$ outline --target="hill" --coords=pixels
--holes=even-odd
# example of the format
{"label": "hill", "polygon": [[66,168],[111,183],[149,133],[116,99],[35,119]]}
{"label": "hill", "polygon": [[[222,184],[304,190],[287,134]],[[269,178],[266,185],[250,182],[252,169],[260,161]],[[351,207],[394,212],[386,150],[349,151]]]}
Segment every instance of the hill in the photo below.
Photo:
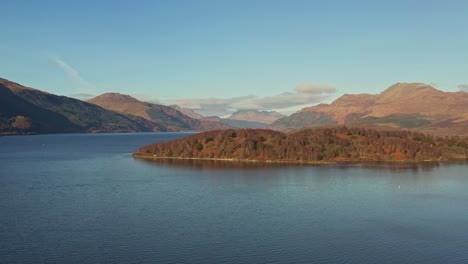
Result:
{"label": "hill", "polygon": [[117,93],[106,93],[91,99],[87,100],[87,102],[100,106],[106,109],[129,115],[134,115],[155,123],[163,127],[168,131],[182,131],[193,130],[202,131],[218,129],[226,129],[231,127],[218,122],[206,120],[201,120],[190,117],[171,107],[157,104],[142,102],[128,95]]}
{"label": "hill", "polygon": [[330,104],[320,104],[316,106],[304,108],[288,117],[275,121],[269,128],[282,130],[287,129],[295,129],[314,126],[344,124],[370,124],[388,127],[411,129],[431,133],[441,134],[468,135],[468,92],[443,92],[428,85],[417,83],[400,83],[391,86],[381,93],[376,95],[366,94],[345,94]]}
{"label": "hill", "polygon": [[46,133],[111,132],[129,132],[160,131],[164,129],[156,124],[135,116],[127,116],[107,110],[92,104],[68,97],[55,95],[31,88],[0,78],[0,134],[23,134]]}
{"label": "hill", "polygon": [[436,137],[420,133],[407,131],[383,131],[361,128],[350,128],[342,126],[336,127],[304,129],[293,133],[287,134],[277,131],[262,129],[246,129],[215,131],[211,131],[168,142],[162,142],[142,147],[135,152],[134,157],[157,159],[165,158],[187,159],[214,159],[279,162],[331,162],[354,161],[429,161],[460,159],[466,159],[468,152],[468,140],[457,137],[447,138]]}

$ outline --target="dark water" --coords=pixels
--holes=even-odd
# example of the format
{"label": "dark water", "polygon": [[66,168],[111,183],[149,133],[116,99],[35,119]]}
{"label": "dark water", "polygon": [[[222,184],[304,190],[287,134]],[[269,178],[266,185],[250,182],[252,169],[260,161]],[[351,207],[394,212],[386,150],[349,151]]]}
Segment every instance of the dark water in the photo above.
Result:
{"label": "dark water", "polygon": [[186,134],[171,133],[161,134],[70,135],[0,137],[0,263],[468,263],[468,165],[463,163],[414,165],[408,164],[364,164],[301,166],[238,164],[222,162],[169,162],[157,163],[133,159],[129,154],[136,148],[147,143],[180,137]]}

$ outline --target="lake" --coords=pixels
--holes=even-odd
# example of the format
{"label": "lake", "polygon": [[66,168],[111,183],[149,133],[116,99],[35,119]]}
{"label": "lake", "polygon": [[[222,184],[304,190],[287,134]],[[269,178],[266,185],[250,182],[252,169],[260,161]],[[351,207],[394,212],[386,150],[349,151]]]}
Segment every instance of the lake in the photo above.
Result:
{"label": "lake", "polygon": [[79,134],[0,137],[0,263],[468,263],[468,163],[380,164],[277,165],[271,164],[186,161],[169,161],[157,162],[133,159],[130,154],[138,147],[154,142],[184,137],[188,133],[143,133],[139,134]]}

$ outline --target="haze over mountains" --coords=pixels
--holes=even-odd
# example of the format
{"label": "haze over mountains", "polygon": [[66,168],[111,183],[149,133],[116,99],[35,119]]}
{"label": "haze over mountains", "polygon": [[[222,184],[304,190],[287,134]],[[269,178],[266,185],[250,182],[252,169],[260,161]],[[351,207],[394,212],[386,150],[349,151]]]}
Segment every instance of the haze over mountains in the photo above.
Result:
{"label": "haze over mountains", "polygon": [[321,104],[305,108],[287,117],[273,111],[245,110],[238,111],[227,118],[222,118],[215,116],[205,117],[189,109],[142,102],[130,96],[117,93],[106,93],[85,102],[77,99],[55,95],[25,86],[0,78],[0,134],[60,133],[119,132],[180,131],[202,131],[232,128],[268,128],[278,130],[294,130],[306,127],[338,125],[364,126],[381,128],[410,129],[442,135],[468,135],[468,92],[443,92],[428,85],[417,83],[403,83],[395,84],[379,94],[345,94],[330,104]]}
{"label": "haze over mountains", "polygon": [[214,121],[223,123],[229,126],[237,128],[264,128],[275,121],[286,116],[274,111],[262,111],[253,109],[247,110],[240,110],[234,113],[226,118],[222,118],[218,116],[204,116],[195,112],[193,109],[183,108],[177,105],[170,105],[174,108],[185,114],[190,117],[198,119]]}
{"label": "haze over mountains", "polygon": [[249,110],[239,110],[231,115],[229,118],[235,120],[242,120],[261,123],[268,124],[270,124],[279,119],[285,117],[285,116],[278,112],[274,111],[269,111]]}

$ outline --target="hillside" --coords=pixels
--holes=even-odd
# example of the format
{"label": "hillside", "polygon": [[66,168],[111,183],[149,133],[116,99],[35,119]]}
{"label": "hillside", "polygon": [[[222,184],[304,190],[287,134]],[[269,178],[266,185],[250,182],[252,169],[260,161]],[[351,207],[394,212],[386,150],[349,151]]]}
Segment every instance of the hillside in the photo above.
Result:
{"label": "hillside", "polygon": [[352,161],[414,161],[466,159],[468,152],[468,140],[456,137],[450,138],[436,137],[415,132],[403,131],[382,131],[371,129],[341,127],[336,127],[305,129],[288,134],[277,131],[261,129],[246,129],[215,131],[207,132],[168,142],[162,142],[142,147],[135,152],[134,157],[157,159],[162,158],[193,159],[217,159],[255,161],[284,162],[329,162]]}
{"label": "hillside", "polygon": [[171,107],[157,104],[142,102],[128,95],[116,93],[106,93],[86,101],[106,109],[129,115],[137,116],[158,124],[159,125],[166,128],[167,131],[178,131],[195,130],[202,131],[218,129],[225,129],[230,128],[229,126],[213,121],[195,119],[190,117]]}
{"label": "hillside", "polygon": [[46,133],[95,132],[127,132],[160,131],[164,129],[153,123],[138,117],[127,116],[107,110],[92,104],[68,97],[55,95],[21,85],[4,79],[0,79],[0,134],[23,134]]}
{"label": "hillside", "polygon": [[345,94],[330,104],[320,104],[316,106],[304,108],[290,116],[276,121],[269,128],[282,130],[324,125],[347,124],[369,124],[410,129],[439,134],[468,135],[468,92],[442,92],[428,85],[417,83],[400,83],[394,85],[377,95],[365,94]]}

